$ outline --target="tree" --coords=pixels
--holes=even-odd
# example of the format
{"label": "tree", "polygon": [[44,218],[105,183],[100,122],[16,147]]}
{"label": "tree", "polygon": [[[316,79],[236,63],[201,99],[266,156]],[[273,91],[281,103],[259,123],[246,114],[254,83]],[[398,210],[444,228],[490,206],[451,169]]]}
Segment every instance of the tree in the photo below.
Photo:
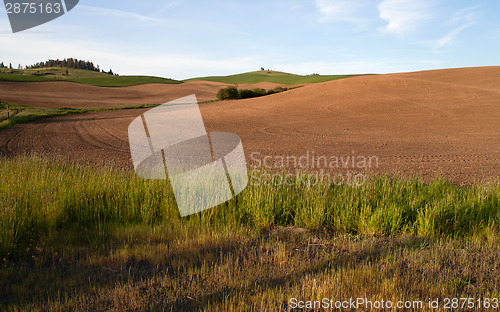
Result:
{"label": "tree", "polygon": [[3,62],[0,63],[0,68],[5,68],[5,66]]}
{"label": "tree", "polygon": [[13,69],[12,64],[11,62],[9,65],[9,69]]}

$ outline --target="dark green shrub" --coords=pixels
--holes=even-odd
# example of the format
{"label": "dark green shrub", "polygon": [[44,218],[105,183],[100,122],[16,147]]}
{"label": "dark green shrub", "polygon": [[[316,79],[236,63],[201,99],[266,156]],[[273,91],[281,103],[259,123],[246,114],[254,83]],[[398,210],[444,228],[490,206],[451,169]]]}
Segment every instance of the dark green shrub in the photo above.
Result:
{"label": "dark green shrub", "polygon": [[239,97],[239,93],[237,88],[233,86],[229,86],[225,88],[219,90],[217,94],[217,99],[220,100],[227,100],[238,99]]}
{"label": "dark green shrub", "polygon": [[289,90],[286,88],[284,88],[280,86],[278,86],[271,90],[268,90],[268,93],[268,94],[272,94],[273,93],[269,93],[270,92],[276,93],[283,92]]}
{"label": "dark green shrub", "polygon": [[266,90],[262,88],[246,89],[242,89],[238,90],[236,86],[230,86],[225,88],[220,89],[217,94],[217,100],[221,100],[244,99],[258,97],[286,91],[289,89],[281,87],[276,87],[273,89]]}
{"label": "dark green shrub", "polygon": [[252,91],[253,90],[247,89],[243,89],[239,90],[239,97],[240,99],[251,98],[259,96],[259,95]]}
{"label": "dark green shrub", "polygon": [[262,88],[255,88],[250,91],[254,92],[256,95],[257,96],[263,96],[267,94],[266,90]]}

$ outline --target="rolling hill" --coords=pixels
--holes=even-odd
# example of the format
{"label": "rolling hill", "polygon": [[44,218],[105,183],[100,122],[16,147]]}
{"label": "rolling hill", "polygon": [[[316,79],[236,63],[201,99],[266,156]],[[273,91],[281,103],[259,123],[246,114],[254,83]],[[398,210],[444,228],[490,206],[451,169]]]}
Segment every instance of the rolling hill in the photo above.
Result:
{"label": "rolling hill", "polygon": [[171,84],[179,84],[184,82],[197,81],[202,81],[215,82],[229,84],[246,84],[269,83],[284,85],[296,85],[314,83],[318,83],[350,77],[354,75],[309,75],[305,76],[275,71],[258,71],[225,76],[215,76],[191,78],[181,81],[166,78],[151,76],[120,76],[103,73],[97,71],[57,67],[44,67],[46,68],[23,69],[18,69],[0,68],[0,81],[27,82],[65,81],[101,87],[118,87],[131,86],[154,83]]}
{"label": "rolling hill", "polygon": [[[95,86],[106,87],[118,87],[129,86],[153,83],[172,84],[178,84],[182,82],[176,80],[158,77],[146,76],[117,76],[99,72],[87,70],[65,68],[59,67],[52,67],[50,68],[26,69],[16,69],[0,68],[0,81],[29,82],[65,81]],[[68,74],[65,73],[68,69]]]}
{"label": "rolling hill", "polygon": [[[367,75],[315,84],[272,95],[250,99],[205,103],[199,106],[208,132],[234,132],[241,137],[250,166],[256,164],[252,152],[263,157],[267,155],[302,156],[308,153],[318,156],[360,155],[379,157],[379,166],[369,169],[380,173],[396,171],[405,176],[418,176],[428,179],[440,174],[458,184],[468,184],[499,176],[500,136],[498,125],[500,121],[500,67],[484,67],[382,75]],[[21,125],[0,131],[0,155],[18,155],[30,151],[98,162],[111,159],[115,166],[130,167],[130,154],[127,134],[128,124],[145,110],[106,111],[47,119],[42,122]],[[194,81],[175,85],[149,85],[121,88],[99,88],[60,82],[29,86],[33,91],[29,98],[26,91],[28,84],[8,84],[0,93],[11,98],[10,102],[28,103],[32,106],[53,107],[109,107],[155,103],[195,91],[199,100],[210,97],[222,83]],[[61,93],[49,92],[51,88],[65,91]]]}
{"label": "rolling hill", "polygon": [[318,83],[350,77],[354,75],[310,75],[304,76],[293,74],[276,71],[270,71],[257,71],[232,75],[226,76],[214,76],[194,78],[185,80],[183,81],[197,81],[199,80],[217,82],[232,84],[253,84],[261,82],[267,82],[290,85],[293,85],[309,83]]}

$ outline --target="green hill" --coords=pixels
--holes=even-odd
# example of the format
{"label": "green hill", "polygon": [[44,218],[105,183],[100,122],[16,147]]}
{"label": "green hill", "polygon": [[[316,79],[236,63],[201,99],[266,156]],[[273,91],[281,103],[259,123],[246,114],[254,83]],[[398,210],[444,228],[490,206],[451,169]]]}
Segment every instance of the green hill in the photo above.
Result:
{"label": "green hill", "polygon": [[[96,86],[109,87],[116,87],[129,86],[152,83],[175,84],[184,82],[171,79],[149,76],[117,76],[90,70],[75,69],[58,67],[44,67],[46,68],[24,69],[16,69],[0,68],[0,81],[36,82],[55,81],[66,81]],[[194,81],[200,80],[218,82],[232,84],[253,84],[261,82],[269,82],[288,85],[294,85],[308,83],[317,83],[350,77],[354,75],[309,75],[305,76],[275,71],[257,71],[226,76],[215,76],[194,78],[183,81]]]}
{"label": "green hill", "polygon": [[310,75],[304,76],[281,72],[263,70],[259,71],[245,73],[226,76],[215,76],[194,78],[185,80],[183,81],[190,81],[201,80],[225,83],[234,84],[252,84],[262,82],[269,82],[290,85],[309,83],[317,83],[350,77],[354,75]]}
{"label": "green hill", "polygon": [[67,81],[95,86],[112,87],[117,87],[128,86],[152,83],[176,84],[182,82],[166,78],[147,76],[117,76],[90,70],[73,69],[69,69],[58,67],[53,67],[51,68],[23,69],[16,69],[0,68],[0,81],[38,82],[51,81]]}

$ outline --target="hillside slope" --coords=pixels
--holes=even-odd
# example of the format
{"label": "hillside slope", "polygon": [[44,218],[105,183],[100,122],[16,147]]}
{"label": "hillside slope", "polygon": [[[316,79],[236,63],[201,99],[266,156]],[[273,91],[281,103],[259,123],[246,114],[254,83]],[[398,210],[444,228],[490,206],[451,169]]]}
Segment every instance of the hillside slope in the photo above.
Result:
{"label": "hillside slope", "polygon": [[[203,81],[192,81],[179,84],[161,84],[155,83],[121,87],[101,87],[62,81],[34,82],[18,82],[0,81],[0,100],[8,103],[33,107],[54,108],[108,108],[128,106],[137,106],[151,104],[162,104],[177,98],[195,94],[200,102],[215,100],[218,90],[228,86],[228,84]],[[265,82],[251,85],[243,84],[239,87],[248,89],[257,88],[271,89],[283,85]]]}
{"label": "hillside slope", "polygon": [[152,83],[175,84],[182,83],[179,81],[159,77],[145,76],[118,76],[94,71],[77,69],[69,69],[58,67],[51,68],[25,69],[14,69],[0,68],[0,81],[25,82],[37,82],[60,81],[66,81],[95,86],[112,87],[117,87],[138,85]]}
{"label": "hillside slope", "polygon": [[290,155],[301,156],[313,151],[317,155],[374,155],[380,158],[380,166],[374,170],[379,172],[394,171],[431,178],[435,175],[442,174],[459,183],[490,177],[499,178],[500,171],[500,67],[457,69],[401,74],[363,76],[310,85],[284,93],[260,98],[222,103],[211,103],[201,108],[209,129],[213,131],[228,131],[240,134],[248,151],[257,151],[264,155]]}
{"label": "hillside slope", "polygon": [[226,76],[215,76],[195,78],[184,80],[187,81],[196,81],[200,80],[218,82],[232,84],[253,84],[261,82],[269,82],[281,84],[292,85],[312,83],[317,83],[350,77],[353,75],[312,75],[304,76],[281,72],[275,71],[254,71],[256,72],[251,72]]}
{"label": "hillside slope", "polygon": [[[377,157],[378,164],[368,168],[368,172],[395,172],[408,176],[418,176],[430,179],[437,175],[442,175],[458,184],[470,184],[483,179],[499,179],[500,169],[500,92],[490,84],[500,76],[500,68],[462,69],[415,73],[363,76],[310,85],[289,91],[264,97],[242,100],[206,103],[200,106],[207,130],[236,133],[241,137],[249,167],[255,166],[266,157],[286,156],[349,157]],[[131,121],[146,110],[103,112],[49,119],[0,131],[0,154],[12,156],[22,154],[28,151],[51,155],[55,154],[97,163],[110,162],[115,166],[131,167],[127,129]],[[335,173],[352,174],[365,170],[349,164],[346,168],[314,167]],[[476,75],[483,76],[483,82],[478,82]],[[158,85],[149,85],[154,91]]]}

